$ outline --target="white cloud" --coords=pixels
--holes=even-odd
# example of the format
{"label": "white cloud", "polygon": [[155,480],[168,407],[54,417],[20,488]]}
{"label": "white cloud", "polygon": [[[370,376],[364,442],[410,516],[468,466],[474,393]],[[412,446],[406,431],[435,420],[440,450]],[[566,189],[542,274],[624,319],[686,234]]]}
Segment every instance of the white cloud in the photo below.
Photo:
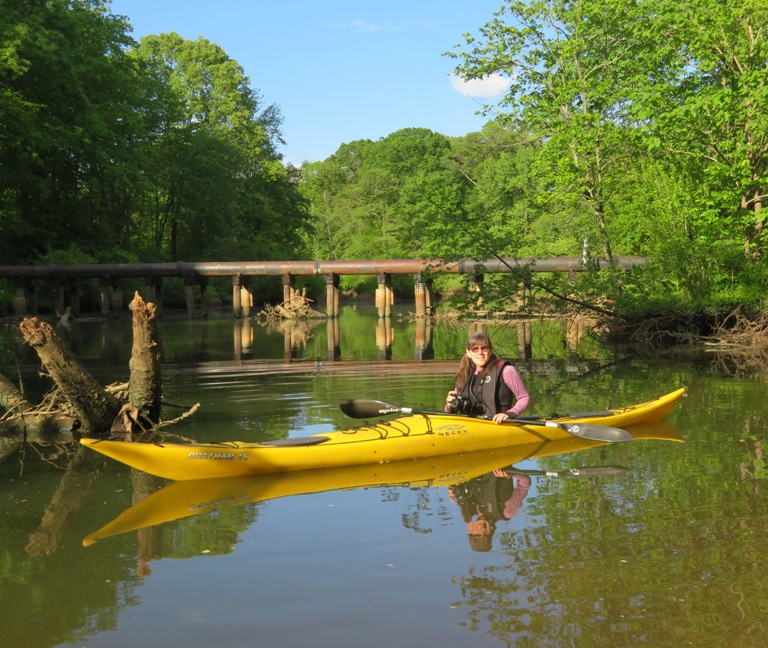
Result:
{"label": "white cloud", "polygon": [[375,32],[380,31],[381,28],[377,25],[369,23],[365,21],[360,20],[356,20],[351,22],[345,23],[340,23],[339,26],[344,29],[351,29],[358,32]]}
{"label": "white cloud", "polygon": [[348,22],[342,22],[337,25],[340,29],[350,30],[357,32],[401,32],[418,30],[421,31],[434,31],[436,28],[434,24],[428,23],[420,23],[414,24],[410,23],[391,25],[383,25],[375,24],[362,20],[355,20]]}
{"label": "white cloud", "polygon": [[508,89],[511,83],[509,79],[498,73],[495,73],[479,79],[471,79],[466,81],[454,74],[450,75],[450,81],[452,89],[465,96],[475,98],[492,99],[502,96]]}

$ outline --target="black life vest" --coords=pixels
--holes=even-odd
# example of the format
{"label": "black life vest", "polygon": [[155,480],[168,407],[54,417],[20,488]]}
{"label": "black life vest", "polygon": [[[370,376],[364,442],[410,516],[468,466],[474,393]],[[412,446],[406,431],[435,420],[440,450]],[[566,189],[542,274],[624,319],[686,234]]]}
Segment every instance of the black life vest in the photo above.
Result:
{"label": "black life vest", "polygon": [[514,395],[502,378],[503,369],[512,363],[505,360],[500,360],[482,380],[478,374],[472,374],[461,391],[461,395],[469,398],[472,405],[482,407],[484,416],[492,416],[498,413],[506,412],[514,406],[516,399]]}
{"label": "black life vest", "polygon": [[472,479],[453,488],[465,522],[470,522],[476,514],[494,522],[509,518],[504,517],[504,507],[507,500],[511,497],[515,487],[514,480],[505,478],[498,478],[492,472]]}

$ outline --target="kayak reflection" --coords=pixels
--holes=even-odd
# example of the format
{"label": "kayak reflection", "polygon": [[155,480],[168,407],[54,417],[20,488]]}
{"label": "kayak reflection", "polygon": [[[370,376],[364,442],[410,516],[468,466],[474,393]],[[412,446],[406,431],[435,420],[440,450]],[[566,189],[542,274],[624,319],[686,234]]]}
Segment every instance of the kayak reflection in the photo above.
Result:
{"label": "kayak reflection", "polygon": [[[502,467],[541,457],[574,453],[606,444],[577,438],[559,440],[495,450],[388,463],[248,476],[204,479],[174,482],[126,510],[110,522],[82,540],[84,547],[112,536],[232,506],[261,502],[289,496],[379,486],[452,486],[472,480]],[[635,427],[631,431],[635,440],[650,439],[683,442],[682,438],[676,430],[664,422]],[[527,471],[534,474],[541,471]]]}
{"label": "kayak reflection", "polygon": [[476,551],[490,551],[497,522],[510,520],[516,515],[528,493],[531,483],[531,476],[570,478],[605,477],[618,475],[631,469],[620,466],[600,466],[573,468],[559,471],[531,470],[521,470],[514,466],[496,469],[489,473],[448,488],[451,501],[459,505],[464,521],[467,525],[470,547]]}

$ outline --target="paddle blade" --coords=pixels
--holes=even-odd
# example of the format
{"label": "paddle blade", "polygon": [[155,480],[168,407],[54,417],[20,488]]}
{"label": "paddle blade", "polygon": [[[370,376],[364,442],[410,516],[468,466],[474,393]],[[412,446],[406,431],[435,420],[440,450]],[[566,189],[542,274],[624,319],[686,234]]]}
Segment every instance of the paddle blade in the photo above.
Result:
{"label": "paddle blade", "polygon": [[387,415],[388,414],[409,412],[408,408],[401,408],[382,401],[363,399],[348,399],[339,404],[343,413],[352,418],[369,418]]}
{"label": "paddle blade", "polygon": [[560,424],[561,427],[574,436],[590,440],[613,443],[633,441],[632,435],[625,430],[619,428],[589,424],[575,424]]}
{"label": "paddle blade", "polygon": [[579,467],[557,472],[556,474],[558,477],[571,478],[598,477],[613,476],[627,472],[631,469],[619,466],[596,466],[594,467]]}
{"label": "paddle blade", "polygon": [[515,419],[509,419],[505,422],[533,426],[557,427],[576,437],[595,441],[611,443],[633,441],[632,435],[625,430],[618,428],[593,424],[567,423],[560,423],[553,421],[519,418]]}

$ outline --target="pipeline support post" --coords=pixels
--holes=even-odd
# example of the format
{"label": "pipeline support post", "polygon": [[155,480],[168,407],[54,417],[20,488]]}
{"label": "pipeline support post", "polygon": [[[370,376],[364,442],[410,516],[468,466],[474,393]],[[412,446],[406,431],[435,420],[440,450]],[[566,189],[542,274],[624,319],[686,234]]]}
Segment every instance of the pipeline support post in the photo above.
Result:
{"label": "pipeline support post", "polygon": [[326,275],[326,313],[329,318],[335,318],[339,316],[340,306],[339,292],[340,278],[338,274],[333,273]]}
{"label": "pipeline support post", "polygon": [[232,295],[233,317],[238,318],[242,317],[241,296],[241,274],[237,274],[232,277]]}
{"label": "pipeline support post", "polygon": [[376,292],[376,305],[379,317],[390,317],[392,308],[394,301],[393,292],[391,286],[390,273],[379,273],[377,277],[378,285]]}
{"label": "pipeline support post", "polygon": [[55,312],[60,317],[66,313],[67,305],[70,309],[70,313],[74,316],[80,316],[80,285],[79,281],[66,277],[64,277],[56,281],[56,297]]}
{"label": "pipeline support post", "polygon": [[203,318],[208,318],[210,311],[210,298],[208,292],[209,277],[205,276],[199,276],[197,279],[200,288],[201,310],[201,314]]}
{"label": "pipeline support post", "polygon": [[122,284],[118,278],[112,277],[111,294],[110,296],[111,308],[112,313],[117,314],[123,310],[124,305]]}
{"label": "pipeline support post", "polygon": [[195,311],[195,288],[196,278],[192,275],[186,275],[184,278],[184,285],[186,309],[188,319],[193,319]]}
{"label": "pipeline support post", "polygon": [[71,312],[74,317],[79,317],[81,313],[80,301],[81,293],[81,286],[79,281],[75,280],[70,280],[69,284],[70,298]]}
{"label": "pipeline support post", "polygon": [[478,268],[468,274],[469,292],[478,294],[477,299],[475,304],[478,309],[482,309],[484,305],[483,289],[484,275]]}
{"label": "pipeline support post", "polygon": [[162,293],[162,277],[153,275],[145,276],[145,285],[147,294],[146,303],[155,303],[156,312],[158,316],[162,315],[163,306]]}
{"label": "pipeline support post", "polygon": [[248,278],[241,276],[240,283],[241,296],[240,303],[243,318],[248,318],[250,317],[253,304],[253,295],[250,288],[250,282]]}
{"label": "pipeline support post", "polygon": [[[531,287],[532,283],[531,278],[531,271],[529,267],[524,267],[519,274],[520,286],[515,298],[516,307],[520,310],[526,309],[529,304],[531,296]],[[574,274],[574,270],[569,270],[569,278]]]}
{"label": "pipeline support post", "polygon": [[295,275],[291,274],[282,274],[283,294],[283,303],[287,303],[293,298],[294,294],[295,279]]}
{"label": "pipeline support post", "polygon": [[68,302],[68,295],[69,285],[65,277],[60,279],[56,280],[56,301],[54,309],[55,313],[60,317],[64,315]]}
{"label": "pipeline support post", "polygon": [[424,278],[422,272],[414,273],[414,287],[416,315],[417,318],[428,317],[433,314],[433,281],[429,278]]}
{"label": "pipeline support post", "polygon": [[111,297],[112,281],[109,276],[103,276],[99,278],[100,302],[100,312],[102,316],[106,318],[110,316],[111,312]]}
{"label": "pipeline support post", "polygon": [[422,279],[422,274],[417,272],[414,276],[414,284],[415,310],[416,318],[420,319],[427,316],[427,308],[426,304],[427,300],[426,295],[426,288],[425,283]]}
{"label": "pipeline support post", "polygon": [[14,280],[15,293],[13,301],[13,306],[14,314],[18,316],[26,316],[29,312],[28,308],[30,303],[34,301],[32,298],[34,288],[30,282],[22,278],[20,279]]}

